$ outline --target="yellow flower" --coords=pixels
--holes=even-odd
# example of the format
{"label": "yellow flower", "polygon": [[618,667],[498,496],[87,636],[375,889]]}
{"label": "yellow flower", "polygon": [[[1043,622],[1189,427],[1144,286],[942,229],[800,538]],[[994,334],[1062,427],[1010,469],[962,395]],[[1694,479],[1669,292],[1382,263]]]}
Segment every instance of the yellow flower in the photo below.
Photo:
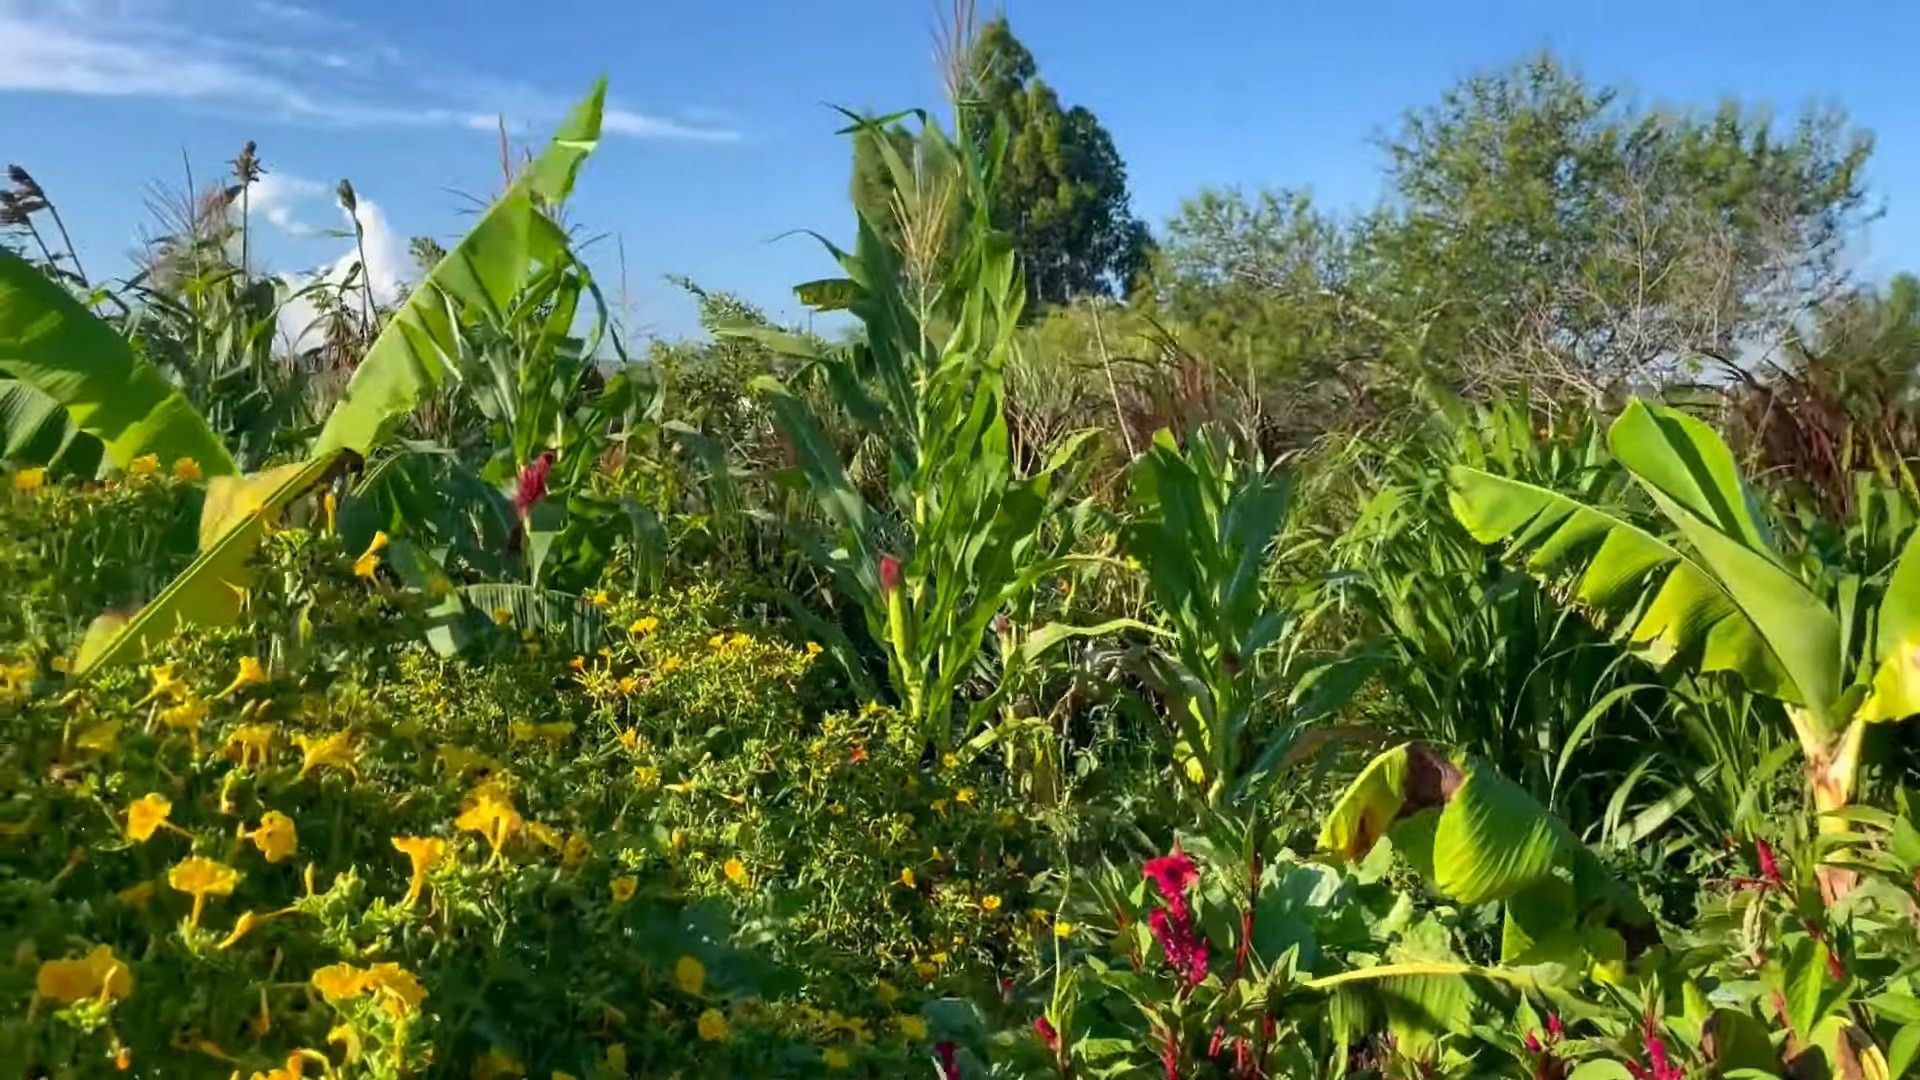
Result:
{"label": "yellow flower", "polygon": [[217,944],[216,949],[224,950],[235,944],[259,925],[274,917],[274,914],[259,915],[251,911],[243,911],[237,919],[233,928],[225,938]]}
{"label": "yellow flower", "polygon": [[610,882],[610,891],[613,901],[617,904],[623,904],[631,900],[637,891],[637,880],[632,876],[622,876],[614,879]]}
{"label": "yellow flower", "polygon": [[727,643],[726,635],[717,633],[710,637],[708,643],[711,648],[718,650],[725,648]]}
{"label": "yellow flower", "polygon": [[491,1046],[486,1053],[475,1059],[471,1072],[472,1080],[503,1080],[525,1076],[525,1065],[511,1053],[499,1046]]}
{"label": "yellow flower", "polygon": [[143,842],[149,839],[160,826],[169,819],[172,804],[167,798],[156,793],[149,793],[131,803],[128,808],[125,835],[136,842]]}
{"label": "yellow flower", "polygon": [[823,1051],[822,1059],[827,1068],[837,1070],[849,1068],[850,1058],[845,1051],[837,1047],[828,1047]]}
{"label": "yellow flower", "polygon": [[67,1006],[82,1000],[98,997],[102,1001],[129,996],[133,989],[133,980],[127,965],[114,954],[110,946],[97,944],[85,957],[42,962],[36,973],[36,994]]}
{"label": "yellow flower", "polygon": [[660,785],[661,773],[658,767],[650,765],[635,766],[634,773],[635,784],[643,790],[649,790]]}
{"label": "yellow flower", "polygon": [[191,457],[182,457],[175,460],[172,469],[172,473],[175,479],[184,482],[192,482],[201,479],[203,475],[203,470],[197,461]]}
{"label": "yellow flower", "polygon": [[955,801],[960,804],[971,804],[974,800],[975,796],[975,792],[972,788],[963,787],[958,790],[954,797]]}
{"label": "yellow flower", "polygon": [[928,806],[935,813],[944,815],[947,811],[948,805],[946,798],[934,799]]}
{"label": "yellow flower", "polygon": [[632,675],[627,675],[619,678],[616,684],[617,691],[624,696],[630,696],[638,691],[640,684],[638,678]]}
{"label": "yellow flower", "polygon": [[264,723],[242,724],[229,734],[226,747],[229,756],[233,757],[243,769],[267,764],[268,753],[274,733],[273,725]]}
{"label": "yellow flower", "polygon": [[703,964],[696,958],[689,955],[683,955],[676,961],[673,974],[674,982],[679,989],[690,995],[699,995],[704,987],[705,971]]}
{"label": "yellow flower", "polygon": [[944,951],[938,951],[931,954],[929,958],[935,966],[943,966],[948,962],[949,958],[948,954]]}
{"label": "yellow flower", "polygon": [[663,674],[671,674],[677,671],[683,666],[684,662],[680,656],[667,656],[661,663],[661,670]]}
{"label": "yellow flower", "polygon": [[588,603],[595,607],[604,608],[610,604],[610,594],[604,589],[595,589],[588,592],[585,597]]}
{"label": "yellow flower", "polygon": [[268,811],[262,816],[260,826],[248,835],[269,863],[278,863],[293,854],[297,847],[297,834],[295,823],[286,815],[278,811]]}
{"label": "yellow flower", "polygon": [[735,650],[743,648],[750,644],[750,640],[749,636],[743,633],[736,632],[727,641],[727,647]]}
{"label": "yellow flower", "polygon": [[201,856],[192,856],[176,864],[168,871],[167,880],[172,889],[190,894],[193,898],[193,905],[188,923],[197,928],[207,895],[224,896],[231,895],[239,876],[232,867]]}
{"label": "yellow flower", "polygon": [[629,625],[628,630],[634,636],[642,637],[651,635],[657,631],[659,624],[659,618],[652,616],[642,616]]}
{"label": "yellow flower", "polygon": [[205,700],[196,696],[189,695],[178,704],[163,709],[158,713],[160,722],[167,727],[178,730],[185,730],[191,735],[196,734],[199,726],[208,714],[209,708]]}
{"label": "yellow flower", "polygon": [[810,659],[818,656],[824,650],[817,642],[809,641],[805,645],[805,655]]}
{"label": "yellow flower", "polygon": [[30,493],[40,490],[45,485],[46,469],[38,467],[18,469],[14,473],[12,479],[12,485],[15,492]]}
{"label": "yellow flower", "polygon": [[697,1030],[699,1038],[704,1041],[713,1042],[726,1040],[728,1033],[728,1024],[725,1016],[716,1009],[710,1008],[700,1014],[697,1021]]}
{"label": "yellow flower", "polygon": [[914,871],[910,868],[902,868],[899,875],[900,884],[908,888],[915,888],[917,884],[917,880]]}
{"label": "yellow flower", "polygon": [[350,964],[337,963],[317,969],[310,978],[311,985],[330,1003],[336,1003],[356,997],[367,990],[366,972]]}
{"label": "yellow flower", "polygon": [[269,679],[262,663],[257,657],[248,656],[240,659],[237,673],[232,682],[216,696],[223,698],[230,696],[242,688],[266,683]]}
{"label": "yellow flower", "polygon": [[314,770],[324,767],[343,769],[357,776],[356,756],[351,743],[352,737],[350,731],[341,731],[322,736],[295,735],[295,741],[301,748],[303,757],[302,766],[296,779],[303,779]]}
{"label": "yellow flower", "polygon": [[875,994],[883,1006],[891,1006],[900,996],[900,991],[890,983],[883,980],[876,983]]}
{"label": "yellow flower", "polygon": [[325,535],[331,536],[336,532],[337,499],[335,494],[332,490],[328,490],[323,497],[323,508],[325,524]]}
{"label": "yellow flower", "polygon": [[137,707],[164,697],[177,701],[189,692],[189,688],[185,682],[174,675],[174,664],[149,666],[148,671],[151,682],[151,687],[148,693],[134,703]]}
{"label": "yellow flower", "polygon": [[935,965],[926,961],[917,961],[913,964],[915,972],[922,981],[931,981],[935,976],[937,972]]}
{"label": "yellow flower", "polygon": [[492,620],[496,625],[503,626],[508,625],[512,619],[512,615],[511,611],[505,608],[496,608],[491,613]]}
{"label": "yellow flower", "polygon": [[376,531],[368,546],[355,562],[353,569],[355,576],[370,580],[375,577],[380,561],[379,554],[388,544],[388,535],[383,531]]}
{"label": "yellow flower", "polygon": [[584,861],[590,852],[590,841],[583,833],[575,832],[568,836],[561,850],[563,868],[572,869]]}
{"label": "yellow flower", "polygon": [[416,902],[424,887],[427,875],[445,854],[446,841],[436,838],[395,836],[391,840],[392,847],[409,858],[411,866],[411,880],[403,904],[410,906]]}
{"label": "yellow flower", "polygon": [[476,788],[468,805],[455,820],[455,826],[462,830],[478,832],[485,838],[496,857],[508,838],[522,827],[522,819],[513,805],[511,794],[498,782],[486,782]]}
{"label": "yellow flower", "polygon": [[903,1036],[909,1041],[918,1042],[926,1040],[928,1036],[928,1028],[926,1022],[920,1015],[903,1015],[894,1018],[894,1023]]}
{"label": "yellow flower", "polygon": [[150,902],[156,889],[155,882],[146,880],[120,890],[115,895],[116,901],[131,907],[142,908]]}
{"label": "yellow flower", "polygon": [[745,866],[738,858],[729,857],[723,866],[724,875],[730,882],[739,887],[746,887],[749,881],[749,875]]}
{"label": "yellow flower", "polygon": [[484,755],[450,743],[442,745],[438,750],[437,756],[450,775],[457,779],[464,777],[468,772],[500,772],[500,766],[496,761]]}
{"label": "yellow flower", "polygon": [[943,768],[950,771],[958,768],[959,760],[956,754],[949,752],[943,755],[942,760]]}
{"label": "yellow flower", "polygon": [[131,477],[144,477],[156,474],[160,468],[160,464],[157,454],[149,453],[135,458],[127,464],[126,471]]}
{"label": "yellow flower", "polygon": [[639,745],[639,737],[637,732],[633,727],[628,727],[619,734],[618,741],[623,748],[629,751],[637,750]]}
{"label": "yellow flower", "polygon": [[994,912],[999,910],[1002,904],[1001,897],[995,894],[988,894],[982,898],[981,902],[983,909],[989,912]]}
{"label": "yellow flower", "polygon": [[371,966],[364,974],[365,987],[376,996],[381,1007],[395,1020],[401,1019],[414,1010],[427,995],[426,989],[412,973],[391,962],[383,962]]}
{"label": "yellow flower", "polygon": [[997,821],[998,826],[1003,829],[1011,829],[1017,824],[1018,820],[1017,816],[1010,810],[1002,810],[998,816]]}
{"label": "yellow flower", "polygon": [[1061,919],[1055,923],[1053,932],[1055,937],[1059,939],[1065,939],[1071,936],[1075,927],[1069,920]]}

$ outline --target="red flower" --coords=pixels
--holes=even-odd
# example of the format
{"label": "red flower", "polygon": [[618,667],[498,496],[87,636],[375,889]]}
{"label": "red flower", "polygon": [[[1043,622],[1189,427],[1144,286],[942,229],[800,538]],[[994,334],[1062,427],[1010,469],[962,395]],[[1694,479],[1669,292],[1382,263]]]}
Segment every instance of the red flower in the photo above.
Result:
{"label": "red flower", "polygon": [[878,567],[882,590],[886,594],[892,594],[899,586],[901,577],[902,565],[898,557],[890,554],[883,554],[880,558]]}
{"label": "red flower", "polygon": [[1544,1050],[1544,1046],[1536,1035],[1532,1030],[1528,1030],[1525,1035],[1524,1042],[1525,1047],[1528,1053],[1535,1054],[1541,1054]]}
{"label": "red flower", "polygon": [[547,494],[549,476],[554,459],[552,451],[546,451],[522,469],[519,475],[514,505],[517,514],[523,516]]}
{"label": "red flower", "polygon": [[1158,890],[1167,901],[1184,903],[1184,892],[1198,880],[1198,872],[1190,857],[1183,853],[1176,842],[1173,852],[1169,855],[1147,860],[1143,867],[1144,876],[1153,880]]}
{"label": "red flower", "polygon": [[1217,1026],[1212,1034],[1207,1053],[1209,1059],[1217,1059],[1223,1046],[1226,1032],[1224,1026]]}
{"label": "red flower", "polygon": [[1785,888],[1776,858],[1770,846],[1764,839],[1755,838],[1755,846],[1756,856],[1762,880],[1769,886],[1776,889]]}
{"label": "red flower", "polygon": [[1051,1051],[1057,1051],[1058,1045],[1058,1033],[1045,1015],[1035,1016],[1033,1027],[1045,1046]]}
{"label": "red flower", "polygon": [[1560,1041],[1564,1035],[1562,1022],[1557,1014],[1551,1014],[1547,1017],[1546,1024],[1551,1041],[1556,1042]]}
{"label": "red flower", "polygon": [[943,1040],[937,1044],[935,1048],[942,1070],[942,1080],[960,1080],[960,1071],[957,1061],[955,1044],[949,1040]]}
{"label": "red flower", "polygon": [[1178,975],[1192,985],[1197,985],[1205,979],[1207,971],[1207,943],[1194,932],[1190,914],[1181,900],[1178,905],[1155,909],[1149,916],[1150,929],[1162,948],[1168,963]]}
{"label": "red flower", "polygon": [[1164,1066],[1165,1080],[1179,1080],[1179,1046],[1175,1032],[1170,1028],[1165,1031],[1163,1039],[1162,1061]]}

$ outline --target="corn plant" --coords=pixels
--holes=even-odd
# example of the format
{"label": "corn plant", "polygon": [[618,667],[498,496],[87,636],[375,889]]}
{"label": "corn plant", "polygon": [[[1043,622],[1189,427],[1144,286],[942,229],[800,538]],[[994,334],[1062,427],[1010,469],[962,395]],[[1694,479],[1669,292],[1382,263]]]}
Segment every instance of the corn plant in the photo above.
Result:
{"label": "corn plant", "polygon": [[[1821,816],[1822,832],[1844,831],[1845,822],[1831,813],[1851,806],[1859,782],[1867,727],[1920,712],[1920,532],[1911,533],[1897,562],[1872,576],[1848,575],[1832,582],[1793,565],[1778,552],[1738,473],[1732,454],[1708,425],[1675,410],[1634,401],[1608,431],[1609,447],[1669,528],[1664,535],[1611,507],[1603,507],[1530,483],[1464,464],[1451,470],[1455,514],[1479,540],[1525,554],[1528,571],[1570,585],[1572,599],[1622,629],[1626,640],[1658,663],[1696,672],[1735,674],[1749,689],[1782,702],[1801,750],[1808,801]],[[1851,887],[1847,873],[1836,871],[1824,879],[1836,895]]]}
{"label": "corn plant", "polygon": [[[829,571],[840,592],[860,604],[870,636],[886,658],[889,678],[913,727],[945,749],[961,734],[954,715],[963,685],[973,676],[994,623],[1070,561],[1047,537],[1047,523],[1066,507],[1080,483],[1087,432],[1066,440],[1031,474],[1012,459],[1004,410],[1004,372],[1014,346],[1026,290],[1011,242],[988,221],[989,193],[1005,140],[1004,127],[981,139],[962,110],[960,138],[951,142],[924,117],[919,147],[910,160],[887,138],[875,138],[893,178],[895,196],[889,208],[862,207],[854,250],[830,249],[848,277],[801,286],[800,294],[823,310],[846,309],[865,331],[851,346],[828,350],[803,337],[748,327],[737,330],[812,368],[860,435],[885,447],[888,467],[885,504],[875,508],[853,483],[825,428],[830,421],[782,382],[765,376],[755,382],[789,443],[805,483],[831,527],[832,539],[808,541],[815,560]],[[1001,670],[990,678],[994,686],[969,706],[963,730],[978,728],[1002,700],[1009,675],[1070,636],[1116,629],[1127,619],[1092,627],[1005,627]],[[965,227],[951,231],[946,225],[954,207],[964,207]],[[882,536],[889,528],[900,538],[895,549]],[[858,133],[885,121],[861,121]]]}

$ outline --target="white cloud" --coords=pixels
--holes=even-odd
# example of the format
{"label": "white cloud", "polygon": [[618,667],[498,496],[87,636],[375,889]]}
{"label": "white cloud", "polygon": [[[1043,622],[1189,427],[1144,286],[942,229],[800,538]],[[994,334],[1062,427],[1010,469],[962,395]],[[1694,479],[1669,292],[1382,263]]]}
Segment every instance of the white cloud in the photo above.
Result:
{"label": "white cloud", "polygon": [[[261,0],[219,8],[186,0],[0,0],[0,91],[162,99],[320,127],[478,127],[502,112],[522,123],[544,125],[562,117],[569,102],[564,98],[513,82],[448,67],[373,39],[365,27],[288,0]],[[678,117],[612,107],[605,116],[606,133],[640,139],[727,142],[740,136],[721,119],[710,115]]]}
{"label": "white cloud", "polygon": [[319,181],[284,173],[269,171],[250,187],[247,208],[250,213],[262,217],[293,237],[316,237],[324,230],[296,218],[296,206],[327,194],[328,188]]}
{"label": "white cloud", "polygon": [[[359,246],[349,237],[339,256],[318,270],[283,276],[296,289],[320,282],[335,284],[346,282],[360,258],[360,247],[364,245],[367,270],[364,279],[355,275],[352,295],[346,298],[349,307],[358,311],[359,290],[370,282],[375,303],[390,306],[405,294],[415,270],[406,237],[392,227],[380,205],[362,195],[357,198],[357,215],[363,234]],[[278,333],[288,347],[296,351],[317,345],[318,328],[314,324],[320,310],[312,300],[303,297],[284,304],[278,316]],[[355,217],[336,204],[346,230],[351,232]]]}

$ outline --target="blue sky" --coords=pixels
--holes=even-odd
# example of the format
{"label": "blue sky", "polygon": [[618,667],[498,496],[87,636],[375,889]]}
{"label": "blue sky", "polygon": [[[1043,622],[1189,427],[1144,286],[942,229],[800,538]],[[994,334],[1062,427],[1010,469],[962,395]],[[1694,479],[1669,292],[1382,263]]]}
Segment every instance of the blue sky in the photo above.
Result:
{"label": "blue sky", "polygon": [[[596,256],[603,278],[615,278],[614,236],[624,245],[631,324],[671,335],[692,329],[691,307],[661,276],[678,272],[797,317],[786,287],[831,269],[810,239],[781,235],[802,228],[845,234],[847,151],[829,104],[884,110],[936,103],[939,91],[931,55],[933,0],[650,0],[616,3],[401,0],[0,0],[0,159],[27,165],[62,206],[90,270],[122,274],[144,218],[142,188],[151,181],[179,185],[183,150],[201,178],[218,171],[245,139],[256,139],[270,173],[262,248],[276,270],[297,271],[335,260],[342,242],[312,233],[341,226],[329,193],[340,177],[351,177],[384,240],[370,261],[400,267],[406,235],[457,236],[472,195],[500,186],[495,117],[504,114],[514,135],[531,140],[602,72],[612,81],[609,133],[583,180],[574,218],[607,236]],[[1920,97],[1908,68],[1920,34],[1920,5],[1604,0],[1302,3],[1252,0],[1008,0],[1014,27],[1066,101],[1091,106],[1111,130],[1130,170],[1136,210],[1157,227],[1202,185],[1305,186],[1331,206],[1365,206],[1379,196],[1377,137],[1408,107],[1432,101],[1455,78],[1550,47],[1595,79],[1627,85],[1645,102],[1711,102],[1728,93],[1773,104],[1784,115],[1803,105],[1842,105],[1879,140],[1870,179],[1887,214],[1855,248],[1856,262],[1871,277],[1920,263],[1920,200],[1901,191],[1920,167]]]}

